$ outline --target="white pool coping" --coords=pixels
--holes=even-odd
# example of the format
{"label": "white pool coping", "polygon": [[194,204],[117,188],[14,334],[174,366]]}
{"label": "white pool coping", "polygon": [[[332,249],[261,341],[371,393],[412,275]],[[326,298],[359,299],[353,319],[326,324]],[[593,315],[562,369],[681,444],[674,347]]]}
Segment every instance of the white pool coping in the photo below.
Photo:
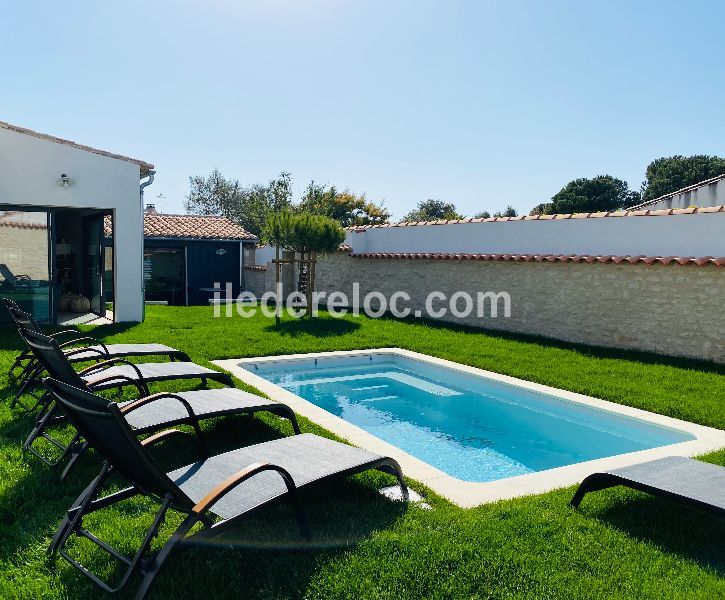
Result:
{"label": "white pool coping", "polygon": [[[253,386],[273,399],[288,405],[297,413],[353,444],[371,452],[391,457],[398,461],[405,475],[420,482],[457,505],[467,508],[501,500],[542,493],[576,484],[591,473],[610,470],[669,456],[693,456],[725,448],[725,431],[704,426],[584,395],[547,386],[399,348],[376,349],[298,354],[212,361],[217,365],[227,370],[242,381]],[[693,435],[696,439],[666,446],[599,459],[484,483],[462,481],[453,477],[314,404],[244,368],[244,365],[281,362],[292,360],[322,358],[337,358],[386,354],[408,358],[497,381],[621,415],[631,417]]]}

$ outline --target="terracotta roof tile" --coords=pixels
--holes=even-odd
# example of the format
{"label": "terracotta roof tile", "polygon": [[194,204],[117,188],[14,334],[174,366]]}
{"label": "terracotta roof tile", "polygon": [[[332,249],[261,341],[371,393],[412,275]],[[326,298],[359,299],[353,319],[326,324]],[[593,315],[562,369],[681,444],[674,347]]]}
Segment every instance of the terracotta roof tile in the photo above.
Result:
{"label": "terracotta roof tile", "polygon": [[373,228],[428,226],[475,223],[534,221],[568,220],[575,219],[638,217],[671,216],[676,215],[725,213],[725,205],[701,208],[692,207],[683,209],[639,210],[628,210],[604,212],[544,215],[523,215],[512,217],[469,218],[457,220],[444,220],[390,223],[369,225],[359,225],[346,228],[347,230],[360,233]]}
{"label": "terracotta roof tile", "polygon": [[[144,218],[144,237],[155,238],[213,239],[224,240],[244,240],[257,241],[256,237],[225,217],[213,216],[181,215],[171,215],[156,213],[151,214],[145,213]],[[111,217],[105,217],[104,228],[106,236],[111,236]]]}
{"label": "terracotta roof tile", "polygon": [[586,263],[591,264],[596,263],[605,264],[609,263],[620,264],[643,264],[648,265],[657,264],[668,265],[672,264],[704,266],[711,265],[720,267],[725,266],[725,257],[714,258],[710,256],[698,257],[650,256],[580,255],[539,255],[525,254],[521,255],[509,254],[475,254],[433,253],[403,253],[381,252],[379,253],[354,253],[349,255],[354,258],[381,259],[419,259],[501,261],[558,263],[563,262]]}
{"label": "terracotta roof tile", "polygon": [[7,227],[19,229],[43,230],[47,229],[47,225],[43,224],[35,223],[28,223],[8,221],[0,221],[0,227]]}

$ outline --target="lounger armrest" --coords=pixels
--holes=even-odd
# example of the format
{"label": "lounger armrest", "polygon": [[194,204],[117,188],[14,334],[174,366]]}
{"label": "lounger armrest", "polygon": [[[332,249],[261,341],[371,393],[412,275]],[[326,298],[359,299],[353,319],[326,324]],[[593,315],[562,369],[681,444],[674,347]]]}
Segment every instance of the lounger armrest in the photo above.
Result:
{"label": "lounger armrest", "polygon": [[83,337],[83,333],[77,330],[71,330],[64,330],[49,334],[47,336],[55,340],[60,337],[68,335],[72,335],[75,337]]}
{"label": "lounger armrest", "polygon": [[208,494],[193,507],[192,511],[198,515],[204,515],[209,509],[237,486],[245,481],[258,474],[265,471],[276,471],[282,478],[290,494],[296,494],[296,486],[290,474],[283,468],[273,464],[267,463],[253,463],[232,475],[212,489]]}
{"label": "lounger armrest", "polygon": [[150,391],[145,381],[136,379],[123,375],[114,375],[96,380],[91,383],[86,382],[86,384],[90,390],[95,390],[109,383],[113,385],[107,385],[106,389],[117,389],[129,385],[134,386],[139,392],[140,398],[150,396]]}
{"label": "lounger armrest", "polygon": [[91,345],[100,346],[103,350],[106,355],[110,354],[108,349],[106,345],[98,339],[88,336],[84,336],[71,340],[69,340],[60,344],[60,348],[64,348],[80,343],[90,343]]}
{"label": "lounger armrest", "polygon": [[181,430],[172,428],[158,432],[140,441],[141,445],[145,447],[149,447],[154,445],[166,439],[175,435],[191,435]]}
{"label": "lounger armrest", "polygon": [[97,371],[109,368],[117,364],[125,364],[131,366],[137,373],[140,378],[143,378],[138,367],[126,359],[120,358],[112,358],[85,368],[79,371],[79,375],[87,375]]}
{"label": "lounger armrest", "polygon": [[83,347],[81,348],[77,348],[64,352],[65,358],[70,358],[74,356],[80,354],[89,353],[96,354],[100,360],[100,358],[106,358],[109,354],[101,349],[88,347]]}
{"label": "lounger armrest", "polygon": [[160,392],[140,398],[121,407],[120,412],[124,415],[155,401],[168,398],[176,400],[182,404],[192,419],[197,419],[197,416],[194,412],[192,407],[189,402],[179,395],[167,392]]}
{"label": "lounger armrest", "polygon": [[152,394],[149,396],[145,396],[126,405],[121,408],[121,414],[125,415],[152,402],[166,398],[170,398],[179,402],[183,405],[191,420],[198,425],[199,419],[191,405],[179,395],[168,392],[160,392],[157,394]]}
{"label": "lounger armrest", "polygon": [[158,432],[140,441],[140,443],[143,447],[148,448],[171,437],[178,435],[188,436],[194,440],[201,456],[206,456],[206,450],[198,437],[184,431],[173,428]]}

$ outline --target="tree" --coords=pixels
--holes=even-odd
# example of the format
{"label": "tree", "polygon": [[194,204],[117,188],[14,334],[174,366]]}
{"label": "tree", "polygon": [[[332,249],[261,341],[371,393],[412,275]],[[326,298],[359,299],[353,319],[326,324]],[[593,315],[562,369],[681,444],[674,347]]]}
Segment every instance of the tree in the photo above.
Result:
{"label": "tree", "polygon": [[498,211],[494,213],[493,217],[514,217],[518,216],[517,210],[510,205],[508,205],[504,211]]}
{"label": "tree", "polygon": [[215,215],[225,216],[256,236],[261,236],[267,220],[272,213],[290,208],[292,197],[291,174],[284,172],[267,184],[254,184],[245,188],[235,179],[226,179],[217,168],[207,177],[200,175],[189,177],[190,191],[186,198],[185,207],[190,214]]}
{"label": "tree", "polygon": [[416,209],[410,212],[403,217],[403,221],[410,222],[441,220],[455,220],[465,218],[458,213],[454,204],[450,203],[446,203],[440,200],[433,199],[429,199],[424,201],[419,202]]}
{"label": "tree", "polygon": [[315,265],[318,253],[335,252],[346,237],[345,231],[337,221],[325,216],[302,212],[282,211],[271,215],[267,222],[264,233],[265,237],[277,246],[300,254],[300,283],[305,282],[305,290],[307,301],[307,314],[311,316],[313,307],[311,302],[315,281]]}
{"label": "tree", "polygon": [[643,201],[651,200],[686,187],[725,173],[725,158],[715,156],[699,155],[687,157],[678,155],[676,156],[659,158],[648,165],[646,172],[646,179],[642,186],[643,192]]}
{"label": "tree", "polygon": [[532,208],[529,214],[532,215],[553,214],[551,208],[553,203],[542,203]]}
{"label": "tree", "polygon": [[491,214],[487,211],[485,210],[474,214],[473,218],[476,218],[487,219],[491,217]]}
{"label": "tree", "polygon": [[318,215],[326,216],[337,221],[344,227],[356,225],[379,224],[389,222],[390,214],[383,204],[367,200],[364,194],[359,196],[346,189],[339,192],[335,186],[320,185],[311,180],[298,206],[299,210]]}
{"label": "tree", "polygon": [[609,211],[621,209],[638,202],[641,196],[638,192],[629,190],[626,182],[608,175],[601,175],[591,179],[582,178],[571,181],[553,196],[550,203],[540,204],[532,210],[532,214],[547,214]]}

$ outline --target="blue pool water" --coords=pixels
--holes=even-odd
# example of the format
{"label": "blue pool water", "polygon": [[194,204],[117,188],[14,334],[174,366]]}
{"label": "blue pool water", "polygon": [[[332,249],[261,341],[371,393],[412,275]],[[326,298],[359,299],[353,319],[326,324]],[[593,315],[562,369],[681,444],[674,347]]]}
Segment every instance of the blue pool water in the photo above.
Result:
{"label": "blue pool water", "polygon": [[515,386],[406,357],[373,353],[340,358],[292,359],[243,365],[249,370],[458,479],[475,482],[486,482],[615,455],[653,448],[694,439],[692,435]]}

